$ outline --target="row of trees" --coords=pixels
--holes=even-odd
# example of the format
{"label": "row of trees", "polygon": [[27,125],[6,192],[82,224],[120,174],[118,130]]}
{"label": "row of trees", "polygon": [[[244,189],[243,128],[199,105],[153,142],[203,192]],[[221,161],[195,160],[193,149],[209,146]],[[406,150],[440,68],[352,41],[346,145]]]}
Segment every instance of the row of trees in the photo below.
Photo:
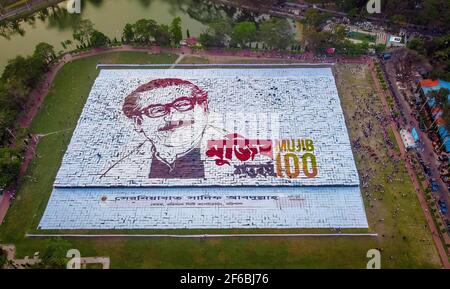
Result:
{"label": "row of trees", "polygon": [[290,23],[286,19],[274,18],[270,18],[270,19],[261,23],[257,23],[249,21],[245,21],[234,23],[227,19],[218,19],[208,24],[208,29],[199,35],[199,41],[204,45],[210,47],[235,47],[248,48],[252,43],[259,42],[264,43],[267,48],[285,49],[291,45],[295,44],[295,33]]}
{"label": "row of trees", "polygon": [[181,17],[177,17],[172,20],[171,25],[159,24],[154,20],[150,19],[141,19],[132,24],[128,23],[124,26],[122,37],[122,41],[125,43],[129,43],[134,42],[147,44],[153,41],[157,42],[160,46],[178,46],[183,37],[182,33],[181,22]]}
{"label": "row of trees", "polygon": [[[8,62],[0,78],[0,190],[2,190],[14,182],[19,171],[21,160],[21,148],[19,138],[17,134],[16,120],[18,115],[25,107],[29,99],[29,94],[39,83],[43,74],[48,71],[51,63],[57,57],[52,46],[46,43],[41,43],[36,46],[33,55],[26,57],[18,56]],[[16,148],[10,148],[10,144],[15,141],[17,144]]]}
{"label": "row of trees", "polygon": [[[111,41],[106,35],[101,32],[94,29],[93,23],[89,20],[85,19],[77,23],[73,29],[73,39],[78,43],[76,48],[99,47],[108,45]],[[69,42],[65,41],[67,42],[62,42],[63,47]]]}
{"label": "row of trees", "polygon": [[434,38],[430,40],[425,40],[421,38],[415,38],[410,41],[407,46],[411,49],[416,51],[420,54],[426,57],[434,67],[433,78],[441,78],[445,80],[450,81],[450,34],[442,37]]}
{"label": "row of trees", "polygon": [[[215,47],[248,48],[254,46],[258,47],[262,42],[263,48],[272,49],[285,49],[289,47],[298,47],[299,43],[295,40],[295,31],[288,20],[274,17],[261,22],[249,20],[234,22],[228,18],[223,17],[214,19],[207,23],[207,28],[200,35],[198,39],[200,43],[207,47]],[[384,46],[371,47],[366,43],[354,43],[346,39],[346,32],[343,26],[338,26],[332,31],[323,31],[322,27],[330,16],[322,13],[315,9],[308,9],[305,14],[305,19],[303,23],[305,27],[304,35],[306,40],[304,44],[311,51],[322,53],[329,47],[334,47],[338,53],[354,56],[364,54],[371,48],[379,51],[384,50]],[[136,43],[149,44],[155,42],[162,46],[178,46],[183,37],[180,17],[175,17],[169,25],[161,24],[151,19],[141,19],[133,23],[126,23],[122,33],[122,43]],[[78,48],[96,47],[105,46],[111,43],[110,39],[102,33],[94,29],[92,22],[88,20],[81,20],[74,29],[73,36]],[[69,42],[62,42],[63,46]],[[186,34],[189,38],[189,30]]]}
{"label": "row of trees", "polygon": [[310,8],[305,11],[305,19],[303,20],[304,28],[304,34],[305,42],[309,50],[321,54],[323,54],[326,49],[331,47],[335,48],[337,53],[340,54],[352,56],[356,56],[366,54],[371,49],[375,50],[375,52],[380,52],[385,49],[385,45],[371,45],[367,42],[355,43],[346,38],[347,34],[345,27],[341,25],[337,25],[331,30],[323,31],[323,27],[327,20],[331,17],[329,14],[323,13],[316,9]]}
{"label": "row of trees", "polygon": [[[447,20],[450,19],[450,2],[447,0],[383,0],[381,3],[381,16],[395,23],[399,23],[406,22],[430,27],[430,28],[444,31],[450,29],[450,22]],[[367,16],[367,12],[366,7],[368,0],[338,0],[334,1],[324,0],[307,0],[308,2],[328,4],[332,2],[336,6],[341,10],[349,13],[349,17]]]}
{"label": "row of trees", "polygon": [[[269,20],[259,23],[252,21],[243,21],[234,23],[227,18],[217,18],[207,23],[207,28],[199,37],[199,42],[207,47],[235,47],[248,48],[252,43],[259,42],[263,42],[269,48],[284,49],[295,43],[295,34],[293,29],[289,22],[285,19],[273,18]],[[155,42],[163,46],[178,46],[183,37],[180,17],[175,17],[170,25],[160,24],[151,19],[141,19],[132,24],[128,22],[124,27],[122,35],[122,42],[127,43],[142,43],[147,44]],[[189,30],[187,30],[187,37],[189,37]]]}

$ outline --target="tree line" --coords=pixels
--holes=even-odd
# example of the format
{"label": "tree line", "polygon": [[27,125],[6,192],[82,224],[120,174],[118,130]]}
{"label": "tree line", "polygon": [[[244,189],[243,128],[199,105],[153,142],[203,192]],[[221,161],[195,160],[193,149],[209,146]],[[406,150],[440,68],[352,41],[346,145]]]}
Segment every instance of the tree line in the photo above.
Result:
{"label": "tree line", "polygon": [[331,17],[331,15],[326,13],[321,13],[318,9],[310,8],[305,11],[305,17],[302,22],[304,25],[304,36],[308,50],[312,51],[319,54],[324,54],[327,48],[335,48],[335,52],[339,54],[353,56],[357,56],[365,54],[370,50],[372,50],[377,53],[384,51],[386,47],[385,45],[378,45],[370,44],[366,41],[359,43],[354,43],[347,38],[347,29],[342,25],[333,25],[331,30],[324,30],[323,28],[326,23]]}
{"label": "tree line", "polygon": [[440,78],[445,80],[450,81],[450,33],[448,35],[431,39],[415,38],[410,41],[407,45],[408,48],[416,51],[421,55],[426,57],[430,62],[434,69],[431,76],[433,78]]}
{"label": "tree line", "polygon": [[[22,152],[26,138],[25,133],[18,128],[16,121],[19,115],[25,108],[32,90],[38,86],[43,76],[50,68],[51,63],[57,58],[53,47],[46,43],[39,43],[35,48],[34,53],[28,57],[18,56],[8,62],[0,78],[0,192],[15,182],[21,164]],[[11,146],[12,142],[16,145]]]}
{"label": "tree line", "polygon": [[199,40],[204,46],[211,47],[249,48],[249,47],[269,49],[285,49],[298,44],[295,39],[295,32],[291,24],[287,19],[283,19],[273,17],[269,19],[259,22],[249,21],[233,22],[229,19],[217,19],[208,23],[207,28],[204,32],[199,35]]}
{"label": "tree line", "polygon": [[[204,47],[236,47],[245,48],[260,45],[256,43],[263,43],[264,47],[268,48],[285,49],[295,43],[295,33],[290,23],[286,19],[272,18],[261,23],[247,21],[233,22],[231,19],[225,18],[214,19],[207,23],[207,28],[199,35],[198,40]],[[123,29],[122,40],[125,43],[138,43],[149,44],[153,42],[163,46],[178,46],[183,38],[180,17],[175,17],[170,25],[159,24],[155,21],[151,19],[141,19],[133,23],[127,23]],[[187,38],[191,37],[188,29],[186,33]]]}
{"label": "tree line", "polygon": [[[381,17],[392,23],[409,23],[426,26],[433,30],[436,30],[441,32],[450,30],[450,22],[447,20],[450,19],[450,2],[447,0],[383,0],[381,3]],[[336,7],[340,10],[348,13],[350,18],[351,17],[369,16],[367,12],[366,7],[368,0],[338,0],[334,1],[324,0],[307,0],[307,2],[314,3],[321,5],[326,5],[330,4]]]}

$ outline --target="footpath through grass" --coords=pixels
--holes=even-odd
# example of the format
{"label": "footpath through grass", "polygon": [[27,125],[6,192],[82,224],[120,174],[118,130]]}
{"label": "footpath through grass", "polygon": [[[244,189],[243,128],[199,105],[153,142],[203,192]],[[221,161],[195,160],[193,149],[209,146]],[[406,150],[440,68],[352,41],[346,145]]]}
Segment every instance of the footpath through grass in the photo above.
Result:
{"label": "footpath through grass", "polygon": [[[364,157],[363,153],[355,152],[360,174],[365,174],[370,167],[374,169],[368,187],[363,191],[372,232],[380,233],[380,238],[365,237],[309,238],[266,238],[174,239],[168,238],[154,239],[130,238],[68,239],[73,248],[78,248],[83,256],[110,256],[112,268],[365,268],[367,261],[366,254],[369,249],[382,248],[382,267],[439,267],[439,261],[430,236],[425,226],[424,218],[405,170],[387,157],[379,133],[380,127],[371,116],[367,116],[367,121],[372,121],[376,135],[363,141],[379,150],[379,156],[383,163],[375,163]],[[35,231],[47,203],[57,171],[91,87],[98,73],[95,67],[97,63],[173,63],[177,55],[151,55],[143,53],[120,52],[91,57],[70,63],[63,67],[55,80],[54,84],[31,128],[32,133],[62,132],[43,137],[39,144],[37,154],[32,163],[4,224],[0,228],[0,243],[12,243],[16,245],[18,257],[31,256],[34,252],[43,250],[46,239],[25,238],[25,233]],[[340,88],[352,140],[362,134],[363,127],[360,123],[351,121],[351,115],[360,108],[355,104],[356,97],[372,97],[374,104],[373,109],[382,110],[377,98],[367,94],[372,91],[369,84],[369,74],[363,69],[360,78],[354,76],[351,72],[353,66],[342,66],[337,70],[345,83]],[[384,186],[382,194],[375,186],[380,183]],[[386,180],[388,176],[395,178],[391,183]],[[203,59],[196,61],[204,63]]]}

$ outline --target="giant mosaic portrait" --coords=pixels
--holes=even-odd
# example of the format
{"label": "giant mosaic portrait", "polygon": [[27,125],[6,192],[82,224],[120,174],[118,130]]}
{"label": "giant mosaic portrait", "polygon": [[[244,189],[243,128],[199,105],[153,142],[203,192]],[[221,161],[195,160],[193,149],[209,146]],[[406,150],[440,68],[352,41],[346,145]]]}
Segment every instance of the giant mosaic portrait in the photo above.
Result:
{"label": "giant mosaic portrait", "polygon": [[330,68],[251,68],[245,69],[105,69],[101,71],[92,88],[58,172],[49,202],[39,225],[39,229],[153,229],[188,228],[367,228],[367,222],[360,193],[358,176],[334,79]]}
{"label": "giant mosaic portrait", "polygon": [[307,185],[358,185],[358,178],[333,76],[330,68],[289,68],[285,69],[194,69],[103,70],[97,78],[77,126],[55,182],[55,186],[188,186]]}

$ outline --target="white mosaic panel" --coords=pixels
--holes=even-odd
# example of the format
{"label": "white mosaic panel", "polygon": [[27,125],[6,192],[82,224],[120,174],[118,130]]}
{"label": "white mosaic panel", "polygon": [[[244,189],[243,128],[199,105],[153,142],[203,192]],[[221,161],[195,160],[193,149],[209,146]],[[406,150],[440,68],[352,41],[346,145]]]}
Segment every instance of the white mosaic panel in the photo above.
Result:
{"label": "white mosaic panel", "polygon": [[234,187],[224,188],[210,188],[193,187],[189,188],[115,188],[55,188],[39,226],[40,229],[134,229],[227,228],[368,228],[363,204],[358,187],[327,187],[241,188]]}
{"label": "white mosaic panel", "polygon": [[[103,187],[132,186],[136,187],[159,186],[256,186],[293,185],[297,186],[336,185],[359,185],[359,180],[333,75],[330,68],[278,68],[276,69],[134,69],[102,70],[95,82],[77,125],[54,184],[57,187]],[[125,97],[141,85],[152,80],[162,78],[180,78],[191,82],[208,92],[209,112],[208,125],[200,142],[201,157],[204,165],[204,178],[148,178],[152,163],[151,146],[147,143],[136,149],[143,141],[142,134],[136,132],[134,122],[126,117],[122,111],[122,107]],[[296,179],[259,176],[255,178],[244,177],[234,174],[233,165],[242,163],[234,159],[229,166],[217,166],[212,158],[205,157],[207,141],[211,139],[223,139],[225,132],[238,133],[250,139],[264,138],[277,139],[291,139],[308,138],[313,140],[317,159],[318,175],[314,178],[308,178],[303,175]]]}

